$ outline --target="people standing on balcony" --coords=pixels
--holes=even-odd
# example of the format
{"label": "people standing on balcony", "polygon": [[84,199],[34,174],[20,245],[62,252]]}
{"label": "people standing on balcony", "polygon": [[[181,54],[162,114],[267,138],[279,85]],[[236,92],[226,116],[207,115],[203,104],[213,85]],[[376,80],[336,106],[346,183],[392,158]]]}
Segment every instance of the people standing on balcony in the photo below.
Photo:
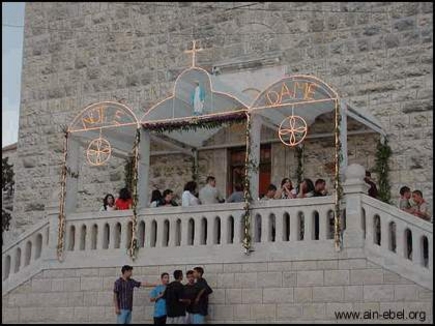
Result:
{"label": "people standing on balcony", "polygon": [[100,209],[100,211],[112,211],[116,210],[115,201],[115,199],[113,195],[112,194],[108,194],[104,197],[103,201],[103,205]]}
{"label": "people standing on balcony", "polygon": [[422,192],[419,190],[415,190],[412,192],[412,196],[413,204],[414,204],[411,209],[412,209],[412,214],[421,218],[428,221],[431,221],[431,215],[429,212],[429,208],[427,202],[424,200]]}
{"label": "people standing on balcony", "polygon": [[413,208],[412,210],[410,201],[411,197],[411,191],[409,187],[405,186],[404,186],[400,188],[400,192],[399,190],[401,196],[399,202],[399,208],[402,210],[412,214],[413,212]]}
{"label": "people standing on balcony", "polygon": [[291,180],[288,178],[284,178],[281,183],[281,188],[277,190],[275,197],[275,199],[286,199],[295,198],[295,196],[293,192],[292,194],[293,186]]}
{"label": "people standing on balcony", "polygon": [[326,188],[326,181],[323,179],[317,179],[315,183],[315,188],[313,193],[313,197],[327,196],[328,194],[328,192]]}
{"label": "people standing on balcony", "polygon": [[277,188],[274,184],[270,184],[265,195],[261,198],[262,201],[271,200],[275,199],[275,195],[276,195]]}
{"label": "people standing on balcony", "polygon": [[157,205],[158,207],[165,206],[178,206],[178,205],[173,199],[174,195],[172,190],[168,189],[166,189],[163,193],[162,198],[158,204]]}
{"label": "people standing on balcony", "polygon": [[221,203],[225,201],[224,200],[219,191],[216,187],[216,178],[212,176],[208,176],[206,180],[206,184],[199,192],[199,199],[202,205]]}
{"label": "people standing on balcony", "polygon": [[234,186],[235,190],[227,199],[226,202],[228,203],[243,202],[244,200],[244,195],[243,191],[244,189],[242,184],[238,183],[237,182]]}
{"label": "people standing on balcony", "polygon": [[182,195],[182,205],[183,207],[192,206],[196,206],[200,204],[199,200],[195,195],[197,187],[197,183],[194,181],[190,181],[188,182],[187,182],[184,188],[184,191]]}
{"label": "people standing on balcony", "polygon": [[301,183],[299,186],[297,196],[297,198],[309,198],[314,196],[314,192],[315,188],[313,183],[311,179],[305,178]]}
{"label": "people standing on balcony", "polygon": [[154,302],[154,312],[153,316],[154,324],[166,324],[167,313],[166,308],[166,301],[163,297],[166,287],[169,282],[169,273],[161,273],[161,284],[156,286],[150,293],[150,302]]}
{"label": "people standing on balcony", "polygon": [[129,192],[128,188],[122,188],[119,193],[119,197],[116,199],[115,204],[117,210],[124,210],[131,209],[132,205],[132,199],[130,191]]}
{"label": "people standing on balcony", "polygon": [[124,265],[121,269],[122,274],[120,278],[114,282],[114,295],[113,300],[115,309],[115,313],[117,316],[117,324],[130,324],[132,318],[133,296],[133,291],[135,287],[153,287],[157,285],[146,282],[139,282],[131,278],[132,274],[133,267],[128,265]]}
{"label": "people standing on balcony", "polygon": [[378,198],[378,192],[377,187],[375,183],[371,178],[371,173],[368,171],[366,171],[364,180],[370,187],[368,191],[368,195],[371,197],[376,198]]}
{"label": "people standing on balcony", "polygon": [[175,270],[173,274],[175,280],[167,285],[163,295],[163,297],[166,301],[167,319],[167,324],[184,324],[185,320],[186,310],[186,306],[190,304],[189,300],[185,298],[184,293],[184,287],[181,283],[183,276],[183,272],[180,270]]}
{"label": "people standing on balcony", "polygon": [[153,208],[157,207],[162,200],[163,198],[162,194],[159,189],[155,189],[154,191],[153,189],[151,196],[150,207]]}
{"label": "people standing on balcony", "polygon": [[195,283],[194,270],[191,270],[187,271],[186,276],[188,282],[184,286],[184,297],[189,300],[190,300],[190,304],[187,305],[186,310],[186,315],[185,324],[192,324],[193,322],[193,305],[195,300],[198,293],[197,288]]}
{"label": "people standing on balcony", "polygon": [[193,316],[192,320],[193,324],[205,324],[205,318],[208,314],[208,297],[214,291],[210,287],[207,282],[203,277],[204,271],[202,267],[194,267],[194,276],[196,280],[195,286],[198,292],[195,300],[193,304]]}

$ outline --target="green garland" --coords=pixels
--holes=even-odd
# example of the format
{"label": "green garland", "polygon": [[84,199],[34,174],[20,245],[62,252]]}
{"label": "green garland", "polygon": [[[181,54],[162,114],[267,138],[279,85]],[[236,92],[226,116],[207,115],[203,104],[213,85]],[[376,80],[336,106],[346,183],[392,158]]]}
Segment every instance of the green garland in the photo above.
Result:
{"label": "green garland", "polygon": [[125,187],[127,187],[129,189],[133,189],[133,179],[134,155],[129,155],[129,157],[125,159],[124,173],[125,181]]}
{"label": "green garland", "polygon": [[142,124],[145,129],[155,131],[159,133],[165,132],[180,131],[196,131],[200,129],[212,129],[223,126],[227,126],[238,123],[244,122],[246,119],[246,115],[245,111],[241,111],[243,112],[238,112],[219,117],[193,117],[188,120],[169,122],[157,122],[159,123],[146,122]]}
{"label": "green garland", "polygon": [[298,163],[296,171],[297,181],[297,185],[299,185],[302,183],[303,177],[303,147],[301,146],[296,146],[295,148],[297,156],[297,161]]}
{"label": "green garland", "polygon": [[379,192],[378,199],[386,203],[391,204],[391,186],[389,180],[389,173],[390,169],[389,164],[389,160],[392,154],[392,148],[388,145],[388,141],[385,137],[384,142],[378,140],[376,151],[375,162],[375,166],[374,170],[378,176]]}
{"label": "green garland", "polygon": [[334,237],[335,249],[340,252],[342,245],[341,220],[340,222],[341,215],[341,201],[343,197],[343,189],[341,184],[340,175],[340,168],[343,157],[341,152],[342,150],[342,146],[340,138],[341,130],[341,118],[340,107],[338,102],[336,99],[334,112],[335,114],[335,173],[334,180],[335,178],[334,186],[336,191],[335,196],[335,207],[334,230]]}
{"label": "green garland", "polygon": [[133,166],[132,173],[132,197],[133,201],[132,206],[133,215],[132,219],[131,240],[128,252],[131,257],[133,261],[137,258],[137,254],[139,247],[136,235],[137,227],[137,214],[138,194],[137,187],[138,175],[139,153],[138,149],[140,141],[140,128],[138,128],[136,132],[136,138],[134,146],[134,152],[133,161],[132,168]]}
{"label": "green garland", "polygon": [[257,165],[250,160],[251,138],[251,117],[247,112],[246,117],[246,129],[245,133],[246,141],[245,166],[244,187],[244,212],[242,216],[243,223],[244,229],[244,237],[242,243],[245,250],[245,254],[249,254],[252,250],[251,223],[251,217],[250,208],[252,201],[252,195],[250,191],[250,173],[253,168]]}

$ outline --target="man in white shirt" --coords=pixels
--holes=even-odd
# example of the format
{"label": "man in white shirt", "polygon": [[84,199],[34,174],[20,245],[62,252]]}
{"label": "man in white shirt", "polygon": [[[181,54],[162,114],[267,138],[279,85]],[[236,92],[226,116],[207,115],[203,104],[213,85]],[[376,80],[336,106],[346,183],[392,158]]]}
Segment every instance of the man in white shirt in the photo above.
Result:
{"label": "man in white shirt", "polygon": [[220,203],[224,202],[224,201],[219,191],[216,187],[216,181],[215,177],[211,176],[208,176],[206,180],[206,184],[199,192],[199,199],[202,205],[203,204],[213,204]]}

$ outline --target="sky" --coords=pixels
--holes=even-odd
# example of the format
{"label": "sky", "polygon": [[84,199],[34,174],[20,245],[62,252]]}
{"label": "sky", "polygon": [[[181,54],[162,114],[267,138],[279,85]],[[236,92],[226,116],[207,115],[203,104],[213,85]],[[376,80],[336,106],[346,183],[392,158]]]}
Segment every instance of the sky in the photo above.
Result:
{"label": "sky", "polygon": [[18,135],[18,126],[20,101],[21,79],[23,48],[23,28],[13,28],[4,26],[5,24],[24,26],[24,2],[2,2],[2,148],[17,141]]}

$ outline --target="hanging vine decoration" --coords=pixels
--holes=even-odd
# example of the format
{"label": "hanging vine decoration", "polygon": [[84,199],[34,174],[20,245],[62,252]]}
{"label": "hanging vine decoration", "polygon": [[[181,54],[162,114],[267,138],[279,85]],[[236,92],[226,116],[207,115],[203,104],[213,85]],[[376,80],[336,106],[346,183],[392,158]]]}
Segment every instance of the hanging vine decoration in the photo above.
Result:
{"label": "hanging vine decoration", "polygon": [[250,208],[252,201],[252,195],[250,191],[250,180],[249,178],[251,170],[256,166],[250,160],[251,136],[251,117],[249,113],[246,113],[246,129],[245,133],[246,143],[245,162],[244,177],[244,212],[242,216],[244,229],[243,246],[247,255],[252,251],[251,223],[251,215]]}
{"label": "hanging vine decoration", "polygon": [[59,261],[63,261],[64,240],[65,226],[65,209],[66,187],[66,180],[68,171],[67,164],[67,146],[68,138],[69,134],[66,128],[63,128],[64,137],[63,150],[63,157],[61,173],[60,178],[60,196],[58,222],[58,232],[57,253],[57,257]]}
{"label": "hanging vine decoration", "polygon": [[382,137],[382,138],[378,140],[375,161],[375,169],[374,169],[378,176],[379,190],[379,199],[384,202],[391,204],[391,186],[389,180],[389,173],[390,169],[389,164],[389,160],[392,154],[392,150],[388,143],[388,139]]}
{"label": "hanging vine decoration", "polygon": [[139,249],[136,233],[137,233],[137,215],[138,193],[137,189],[138,177],[139,151],[140,135],[140,127],[136,131],[136,137],[133,150],[134,154],[133,158],[132,189],[132,197],[133,201],[132,208],[133,213],[132,222],[131,235],[131,239],[128,252],[133,261],[137,258],[137,253]]}
{"label": "hanging vine decoration", "polygon": [[335,111],[334,109],[335,117],[335,178],[334,176],[335,181],[334,185],[335,189],[335,205],[334,228],[334,239],[335,247],[336,251],[340,251],[342,246],[341,235],[341,227],[340,223],[341,211],[341,202],[343,195],[343,191],[340,178],[340,169],[342,158],[341,150],[342,146],[340,138],[341,128],[340,130],[341,118],[340,107],[338,101],[339,100],[335,100]]}
{"label": "hanging vine decoration", "polygon": [[303,177],[303,146],[304,145],[300,144],[299,145],[295,147],[297,156],[297,166],[296,173],[297,181],[297,185],[299,185],[302,183]]}

